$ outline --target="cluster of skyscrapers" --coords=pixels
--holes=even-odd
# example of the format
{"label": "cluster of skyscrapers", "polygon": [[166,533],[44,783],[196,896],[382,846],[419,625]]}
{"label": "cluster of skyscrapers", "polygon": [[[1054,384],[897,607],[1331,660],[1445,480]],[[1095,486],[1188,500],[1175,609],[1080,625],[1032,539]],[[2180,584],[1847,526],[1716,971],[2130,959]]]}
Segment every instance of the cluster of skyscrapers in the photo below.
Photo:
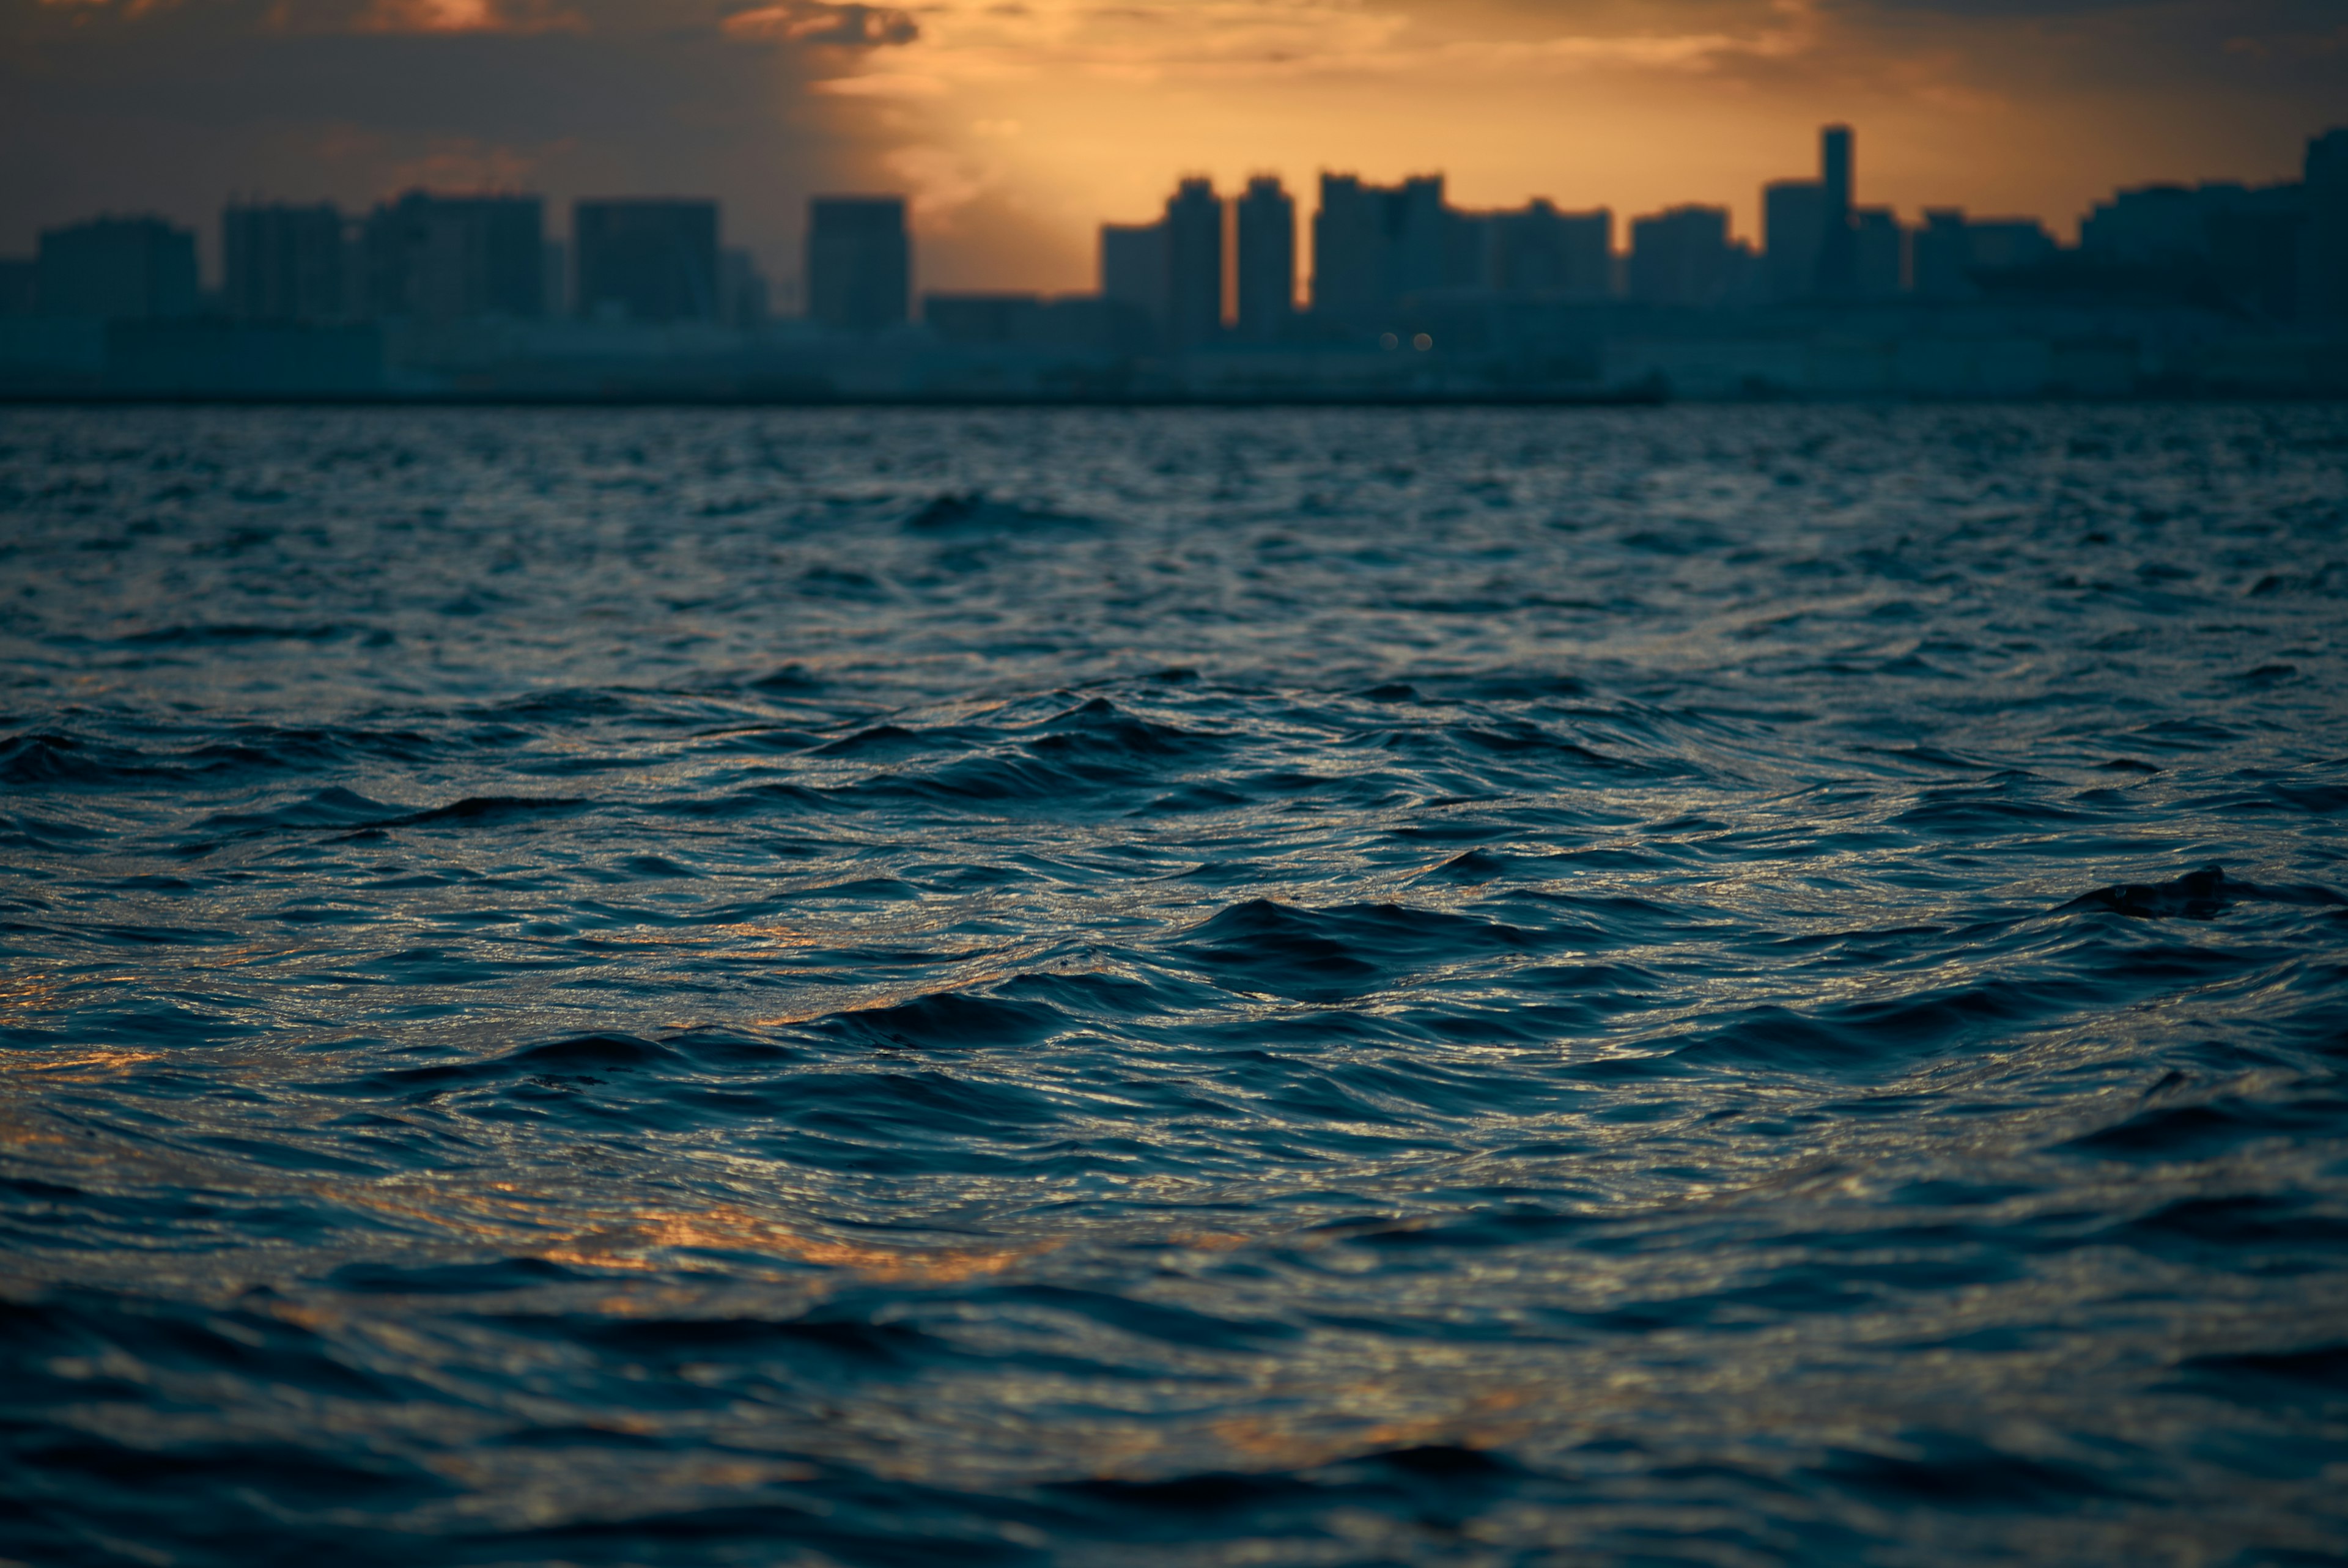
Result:
{"label": "cluster of skyscrapers", "polygon": [[[1513,210],[1468,211],[1448,205],[1439,174],[1381,188],[1339,173],[1321,176],[1307,300],[1317,326],[1374,327],[1405,301],[1480,294],[1701,309],[2075,296],[2213,307],[2278,323],[2348,320],[2348,130],[2333,130],[2309,144],[2303,181],[2266,187],[2159,185],[2122,192],[2086,217],[2078,246],[2067,249],[2035,218],[1974,218],[1957,209],[1926,210],[1921,226],[1904,226],[1890,210],[1855,202],[1853,135],[1847,126],[1822,131],[1818,178],[1772,182],[1762,190],[1763,240],[1757,249],[1732,238],[1725,208],[1690,204],[1632,219],[1621,251],[1610,210],[1562,211],[1542,200]],[[1222,334],[1272,341],[1292,332],[1296,226],[1292,201],[1273,179],[1258,178],[1230,206],[1237,216],[1234,265],[1220,258],[1224,204],[1205,180],[1184,180],[1154,224],[1103,226],[1100,237],[1101,294],[1147,309],[1170,345],[1191,346]],[[1236,282],[1236,312],[1225,313],[1220,290],[1227,270]]]}
{"label": "cluster of skyscrapers", "polygon": [[1928,208],[1917,225],[1858,200],[1853,133],[1824,128],[1816,174],[1764,187],[1758,244],[1734,237],[1725,208],[1690,203],[1630,219],[1537,200],[1501,211],[1454,207],[1438,173],[1377,186],[1349,173],[1322,173],[1309,228],[1280,179],[1260,175],[1229,198],[1203,178],[1180,180],[1154,220],[1099,229],[1097,288],[1083,293],[916,292],[907,200],[891,194],[816,197],[808,205],[797,310],[778,317],[749,253],[726,244],[716,201],[670,198],[578,200],[559,242],[537,195],[409,192],[353,215],[328,204],[232,202],[221,216],[219,288],[201,287],[195,235],[158,217],[106,217],[43,232],[36,255],[0,265],[1,388],[270,393],[443,391],[605,396],[628,388],[769,395],[1010,394],[1086,396],[1233,385],[1262,391],[1451,382],[1499,388],[1665,384],[1719,395],[2013,393],[2178,386],[2348,388],[2348,128],[2314,137],[2296,182],[2143,186],[2096,205],[2067,247],[2037,220]]}
{"label": "cluster of skyscrapers", "polygon": [[[222,283],[214,313],[243,321],[319,323],[394,319],[444,323],[488,317],[530,320],[566,314],[603,321],[752,324],[766,315],[763,282],[747,252],[721,247],[717,202],[679,199],[585,200],[574,203],[570,244],[548,241],[542,199],[526,194],[450,195],[412,191],[354,219],[330,204],[232,203],[221,219]],[[35,259],[0,261],[0,312],[126,319],[184,318],[201,309],[194,235],[154,217],[107,217],[44,232]]]}

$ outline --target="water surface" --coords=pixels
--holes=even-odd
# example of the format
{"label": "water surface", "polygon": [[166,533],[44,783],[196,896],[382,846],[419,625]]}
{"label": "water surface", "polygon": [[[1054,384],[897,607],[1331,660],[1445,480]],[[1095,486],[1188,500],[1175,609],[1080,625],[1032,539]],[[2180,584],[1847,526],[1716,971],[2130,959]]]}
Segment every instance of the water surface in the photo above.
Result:
{"label": "water surface", "polygon": [[9,411],[0,425],[0,1556],[43,1563],[2307,1563],[2348,1550],[2348,409],[2038,408],[1139,413]]}

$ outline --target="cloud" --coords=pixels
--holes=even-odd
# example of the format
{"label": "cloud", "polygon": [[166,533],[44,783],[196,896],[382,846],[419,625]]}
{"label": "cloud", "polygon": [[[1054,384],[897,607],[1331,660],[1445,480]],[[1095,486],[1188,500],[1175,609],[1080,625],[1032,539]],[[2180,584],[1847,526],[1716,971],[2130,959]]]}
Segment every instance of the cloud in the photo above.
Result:
{"label": "cloud", "polygon": [[725,34],[738,38],[781,39],[800,44],[861,49],[909,44],[920,36],[920,28],[912,15],[904,10],[856,4],[823,4],[817,0],[787,0],[783,3],[763,5],[727,16],[722,25]]}
{"label": "cloud", "polygon": [[2160,178],[2287,177],[2305,139],[2348,105],[2348,37],[2338,0],[920,0],[901,6],[821,0],[0,0],[0,251],[22,251],[39,228],[103,209],[157,209],[209,230],[231,192],[367,203],[408,183],[530,186],[560,206],[573,197],[675,191],[720,197],[729,238],[758,245],[778,272],[790,272],[804,195],[820,189],[906,190],[916,200],[930,282],[1080,283],[1099,219],[1152,212],[1179,172],[1279,170],[1303,187],[1318,169],[1447,169],[1463,200],[1498,204],[1538,194],[1630,213],[1684,200],[1737,202],[1744,228],[1758,182],[1807,167],[1816,124],[1835,118],[1859,125],[1866,200],[2041,211],[2058,222],[2117,184]]}
{"label": "cloud", "polygon": [[220,206],[232,196],[332,200],[355,210],[407,187],[535,189],[546,195],[558,230],[573,198],[643,193],[711,194],[724,201],[727,241],[753,245],[778,276],[793,272],[805,194],[815,189],[881,186],[890,177],[882,160],[904,139],[878,119],[880,106],[816,90],[856,61],[900,52],[921,30],[901,10],[800,0],[747,7],[735,0],[0,0],[0,253],[26,251],[41,229],[103,210],[160,210],[213,241]]}

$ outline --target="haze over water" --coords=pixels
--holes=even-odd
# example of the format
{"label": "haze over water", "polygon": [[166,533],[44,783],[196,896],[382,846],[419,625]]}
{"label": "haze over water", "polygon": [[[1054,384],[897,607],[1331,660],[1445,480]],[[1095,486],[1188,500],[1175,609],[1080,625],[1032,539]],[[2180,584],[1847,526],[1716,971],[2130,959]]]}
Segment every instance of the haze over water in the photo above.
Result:
{"label": "haze over water", "polygon": [[0,416],[0,1556],[43,1563],[2304,1563],[2348,1556],[2348,409],[2149,406],[1324,412],[10,411]]}

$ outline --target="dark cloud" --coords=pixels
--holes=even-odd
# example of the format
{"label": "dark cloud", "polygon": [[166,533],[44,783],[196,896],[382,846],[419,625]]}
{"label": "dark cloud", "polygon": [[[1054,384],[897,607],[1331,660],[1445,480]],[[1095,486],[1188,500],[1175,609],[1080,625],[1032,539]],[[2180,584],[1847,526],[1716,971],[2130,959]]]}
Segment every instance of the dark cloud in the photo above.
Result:
{"label": "dark cloud", "polygon": [[336,200],[355,208],[408,185],[530,187],[557,199],[625,192],[692,191],[723,198],[730,236],[751,243],[787,273],[804,195],[825,185],[870,183],[880,166],[869,108],[810,91],[811,84],[849,69],[856,54],[911,42],[919,27],[905,12],[859,4],[630,5],[620,0],[185,0],[175,6],[100,0],[67,5],[0,0],[0,251],[28,250],[38,229],[100,210],[160,210],[211,238],[220,203],[232,193]]}

